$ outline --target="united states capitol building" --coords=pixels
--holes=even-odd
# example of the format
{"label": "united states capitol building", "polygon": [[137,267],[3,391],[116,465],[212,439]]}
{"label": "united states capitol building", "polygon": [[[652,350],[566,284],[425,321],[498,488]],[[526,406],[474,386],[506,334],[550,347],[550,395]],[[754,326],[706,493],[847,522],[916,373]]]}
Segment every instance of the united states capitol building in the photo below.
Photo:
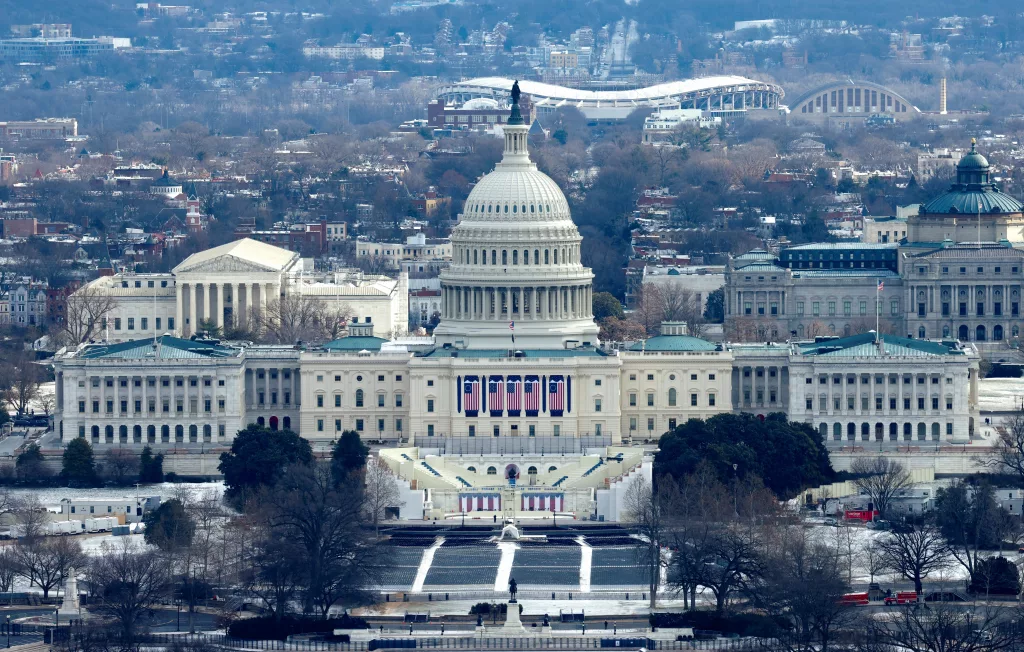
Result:
{"label": "united states capitol building", "polygon": [[[54,362],[57,384],[55,426],[60,442],[84,436],[99,450],[121,447],[185,450],[202,455],[226,449],[237,430],[250,423],[296,431],[324,451],[347,429],[388,446],[380,454],[406,484],[404,516],[441,518],[474,511],[489,518],[510,513],[618,519],[626,487],[637,477],[650,477],[650,456],[637,443],[652,442],[684,421],[735,411],[762,414],[784,412],[821,432],[830,448],[936,447],[944,443],[978,444],[976,433],[978,352],[972,345],[860,333],[822,341],[745,345],[716,344],[688,335],[684,324],[663,323],[661,334],[628,347],[603,346],[591,311],[593,273],[580,262],[581,239],[561,190],[529,158],[526,126],[513,103],[500,164],[474,186],[451,238],[453,264],[441,273],[441,320],[432,338],[384,337],[374,329],[379,317],[349,323],[346,336],[319,346],[266,346],[189,337],[190,319],[223,319],[227,308],[237,316],[278,290],[273,270],[264,277],[238,264],[294,265],[285,251],[242,241],[195,255],[176,270],[175,332],[86,345],[59,353]],[[517,493],[508,493],[508,477],[518,479]],[[241,275],[220,284],[215,273]]]}

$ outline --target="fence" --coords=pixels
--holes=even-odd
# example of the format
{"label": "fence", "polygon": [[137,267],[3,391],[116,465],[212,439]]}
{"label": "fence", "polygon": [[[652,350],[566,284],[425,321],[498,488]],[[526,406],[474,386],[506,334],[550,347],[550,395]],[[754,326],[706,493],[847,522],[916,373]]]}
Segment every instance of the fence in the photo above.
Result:
{"label": "fence", "polygon": [[277,650],[291,652],[369,652],[373,650],[406,647],[413,641],[416,648],[439,650],[595,650],[613,648],[625,649],[644,647],[653,650],[718,650],[749,651],[765,649],[764,642],[752,639],[720,639],[697,641],[673,641],[646,639],[646,646],[636,645],[637,636],[610,637],[606,636],[580,637],[477,637],[473,636],[455,637],[382,638],[348,643],[338,643],[314,640],[306,641],[247,640],[231,638],[220,634],[152,634],[145,637],[141,644],[166,645],[178,642],[205,643],[228,649],[245,650]]}
{"label": "fence", "polygon": [[[508,591],[481,590],[427,591],[416,593],[405,591],[383,591],[384,602],[442,602],[450,600],[465,600],[498,601],[505,602],[508,598]],[[549,600],[626,600],[647,601],[649,594],[638,585],[636,590],[600,591],[584,593],[572,591],[517,590],[517,597],[524,599]]]}
{"label": "fence", "polygon": [[441,454],[453,455],[464,454],[468,455],[485,454],[545,454],[549,455],[564,454],[579,454],[588,448],[605,448],[611,445],[612,439],[610,435],[582,435],[576,436],[564,434],[560,436],[546,435],[530,436],[505,436],[501,437],[485,436],[470,437],[443,435],[432,437],[416,436],[416,445],[422,448],[437,448]]}

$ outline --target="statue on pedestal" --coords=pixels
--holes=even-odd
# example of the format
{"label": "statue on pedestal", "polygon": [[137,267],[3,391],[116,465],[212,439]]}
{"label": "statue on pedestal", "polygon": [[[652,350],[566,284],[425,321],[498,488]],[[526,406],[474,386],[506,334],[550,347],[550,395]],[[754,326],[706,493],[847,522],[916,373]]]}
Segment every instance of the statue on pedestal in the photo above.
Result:
{"label": "statue on pedestal", "polygon": [[511,604],[517,603],[516,597],[517,591],[517,583],[514,578],[510,577],[509,584],[510,601],[508,602]]}
{"label": "statue on pedestal", "polygon": [[58,611],[59,616],[79,618],[81,609],[80,604],[76,572],[74,568],[69,568],[67,572],[67,577],[65,582],[63,599]]}

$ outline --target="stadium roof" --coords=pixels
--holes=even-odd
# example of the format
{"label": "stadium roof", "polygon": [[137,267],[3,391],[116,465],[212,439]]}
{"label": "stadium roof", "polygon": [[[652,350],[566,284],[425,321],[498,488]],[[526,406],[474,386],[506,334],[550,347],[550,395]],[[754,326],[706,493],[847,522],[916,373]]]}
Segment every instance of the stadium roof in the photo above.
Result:
{"label": "stadium roof", "polygon": [[[528,80],[520,80],[519,85],[522,92],[528,94],[535,103],[544,98],[555,100],[584,101],[634,101],[639,103],[679,95],[711,90],[723,87],[746,85],[775,85],[738,76],[711,76],[694,79],[673,81],[638,89],[599,91],[577,89]],[[512,87],[514,80],[502,77],[483,77],[458,82],[455,86],[478,87],[487,87],[506,91]],[[781,88],[777,87],[781,96]]]}

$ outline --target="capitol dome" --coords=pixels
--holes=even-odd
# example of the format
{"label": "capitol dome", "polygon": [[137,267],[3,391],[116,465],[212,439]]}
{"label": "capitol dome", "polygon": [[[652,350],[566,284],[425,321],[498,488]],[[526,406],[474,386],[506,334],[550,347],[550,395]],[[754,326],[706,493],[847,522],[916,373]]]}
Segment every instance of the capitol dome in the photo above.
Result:
{"label": "capitol dome", "polygon": [[571,217],[567,200],[558,185],[531,162],[528,152],[528,130],[519,112],[517,87],[514,88],[510,119],[504,126],[504,149],[502,161],[477,183],[466,200],[459,223],[451,233],[453,264],[441,273],[442,299],[441,322],[435,330],[436,342],[477,349],[486,348],[508,349],[514,335],[516,349],[561,349],[570,342],[596,344],[598,328],[593,320],[591,306],[593,273],[581,263],[580,246],[582,239]]}

